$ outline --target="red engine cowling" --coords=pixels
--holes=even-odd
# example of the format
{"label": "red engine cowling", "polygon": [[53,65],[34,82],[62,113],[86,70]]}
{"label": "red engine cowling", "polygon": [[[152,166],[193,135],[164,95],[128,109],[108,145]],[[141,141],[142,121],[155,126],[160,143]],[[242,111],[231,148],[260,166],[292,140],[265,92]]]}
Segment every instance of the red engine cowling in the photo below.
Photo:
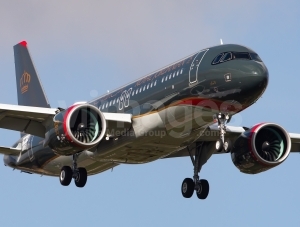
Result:
{"label": "red engine cowling", "polygon": [[97,145],[101,141],[104,136],[106,129],[106,121],[102,113],[95,106],[88,104],[79,104],[71,106],[67,109],[60,112],[53,118],[53,123],[48,129],[46,136],[45,143],[56,153],[60,155],[71,155],[84,150],[90,149]]}
{"label": "red engine cowling", "polygon": [[249,174],[254,174],[262,172],[270,169],[282,163],[288,156],[290,152],[291,148],[291,140],[289,134],[280,126],[276,124],[270,123],[261,123],[242,133],[234,143],[231,153],[232,160],[234,164],[241,172]]}

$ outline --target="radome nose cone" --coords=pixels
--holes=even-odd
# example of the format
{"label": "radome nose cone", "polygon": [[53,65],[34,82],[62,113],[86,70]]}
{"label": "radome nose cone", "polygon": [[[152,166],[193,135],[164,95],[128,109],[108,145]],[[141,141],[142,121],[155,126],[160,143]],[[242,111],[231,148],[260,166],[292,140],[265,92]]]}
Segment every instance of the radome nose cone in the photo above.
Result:
{"label": "radome nose cone", "polygon": [[269,77],[268,68],[267,70],[266,66],[262,64],[262,66],[261,66],[259,71],[258,69],[258,77],[261,82],[266,89],[268,83]]}

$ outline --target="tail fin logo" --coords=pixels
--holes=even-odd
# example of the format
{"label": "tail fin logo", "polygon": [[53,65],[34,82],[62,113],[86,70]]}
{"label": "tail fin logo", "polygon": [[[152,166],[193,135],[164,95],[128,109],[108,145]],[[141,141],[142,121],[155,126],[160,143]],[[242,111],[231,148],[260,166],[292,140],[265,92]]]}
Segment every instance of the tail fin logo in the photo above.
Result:
{"label": "tail fin logo", "polygon": [[24,72],[21,77],[20,82],[21,93],[23,94],[28,91],[29,86],[31,79],[31,78],[30,74],[25,71]]}

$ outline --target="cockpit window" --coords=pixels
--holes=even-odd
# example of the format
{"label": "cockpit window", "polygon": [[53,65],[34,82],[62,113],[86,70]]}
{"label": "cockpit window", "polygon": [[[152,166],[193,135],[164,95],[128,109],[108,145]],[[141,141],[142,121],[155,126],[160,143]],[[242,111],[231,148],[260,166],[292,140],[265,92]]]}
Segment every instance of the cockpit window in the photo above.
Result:
{"label": "cockpit window", "polygon": [[257,55],[259,54],[254,53],[250,53],[251,59],[255,61],[262,62],[261,58]]}
{"label": "cockpit window", "polygon": [[218,64],[232,60],[240,60],[238,59],[245,60],[252,60],[260,62],[262,62],[262,61],[259,56],[255,53],[241,52],[223,52],[225,53],[221,53],[215,57],[211,64],[214,65]]}
{"label": "cockpit window", "polygon": [[233,55],[233,59],[244,59],[251,60],[249,53],[245,52],[234,52],[232,53]]}
{"label": "cockpit window", "polygon": [[223,56],[225,54],[222,53],[220,54],[213,60],[212,64],[218,64],[220,60]]}
{"label": "cockpit window", "polygon": [[223,58],[222,58],[220,62],[223,62],[228,61],[232,59],[232,53],[230,52],[226,52],[228,53],[225,53]]}

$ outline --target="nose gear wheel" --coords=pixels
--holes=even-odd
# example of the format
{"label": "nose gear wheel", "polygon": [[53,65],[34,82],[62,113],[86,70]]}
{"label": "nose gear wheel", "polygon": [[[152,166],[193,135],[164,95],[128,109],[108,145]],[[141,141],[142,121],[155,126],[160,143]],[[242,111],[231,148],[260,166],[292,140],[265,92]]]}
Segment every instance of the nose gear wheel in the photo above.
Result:
{"label": "nose gear wheel", "polygon": [[220,137],[216,142],[216,143],[215,147],[217,152],[222,152],[229,153],[232,148],[232,143],[230,140],[226,139],[225,140],[226,129],[227,131],[226,124],[229,123],[231,118],[228,113],[219,113],[214,116],[215,121],[216,120],[217,120],[218,128],[220,133]]}

